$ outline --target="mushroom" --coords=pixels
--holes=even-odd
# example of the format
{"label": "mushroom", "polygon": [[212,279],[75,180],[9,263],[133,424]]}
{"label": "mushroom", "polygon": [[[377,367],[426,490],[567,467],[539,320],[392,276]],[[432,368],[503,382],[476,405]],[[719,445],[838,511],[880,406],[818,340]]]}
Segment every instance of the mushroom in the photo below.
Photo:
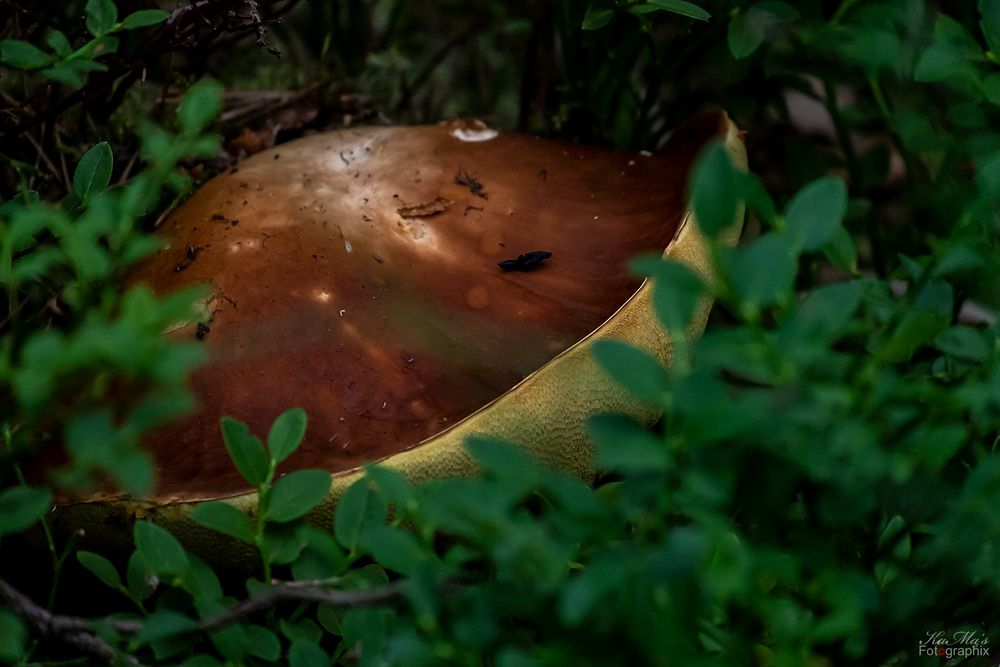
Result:
{"label": "mushroom", "polygon": [[[474,468],[462,444],[472,433],[500,437],[522,444],[547,464],[585,476],[592,473],[591,452],[583,425],[587,415],[609,409],[652,421],[656,411],[635,402],[596,367],[587,348],[597,338],[623,338],[669,361],[669,341],[652,314],[649,287],[627,269],[636,254],[663,251],[705,273],[708,265],[704,244],[689,216],[685,193],[688,172],[699,149],[711,138],[723,139],[737,162],[746,160],[738,133],[724,112],[713,112],[688,121],[658,155],[634,154],[451,123],[419,127],[368,127],[310,136],[258,154],[205,184],[161,226],[170,246],[144,263],[132,277],[162,294],[195,284],[209,285],[199,318],[168,333],[201,340],[211,360],[191,378],[198,405],[196,413],[153,434],[147,442],[156,463],[155,505],[225,497],[250,510],[254,497],[228,458],[219,433],[219,418],[229,414],[264,434],[272,420],[288,406],[304,406],[310,419],[304,443],[281,469],[322,468],[335,472],[334,498],[356,478],[361,464],[381,460],[417,480],[467,473]],[[708,304],[698,314],[692,334],[704,325]]]}

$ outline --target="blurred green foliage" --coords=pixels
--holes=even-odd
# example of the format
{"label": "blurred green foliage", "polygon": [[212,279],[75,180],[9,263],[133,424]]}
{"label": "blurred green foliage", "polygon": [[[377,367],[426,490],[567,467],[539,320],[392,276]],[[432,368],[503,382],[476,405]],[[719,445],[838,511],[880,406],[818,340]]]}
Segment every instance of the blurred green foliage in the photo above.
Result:
{"label": "blurred green foliage", "polygon": [[[1000,1],[935,6],[916,0],[640,2],[441,2],[431,10],[408,0],[305,3],[272,33],[302,76],[335,77],[387,116],[420,121],[461,113],[484,115],[502,125],[635,149],[657,147],[678,122],[707,105],[723,105],[748,133],[752,174],[736,171],[718,144],[703,151],[691,180],[691,201],[711,248],[716,277],[708,283],[685,267],[656,257],[637,258],[634,271],[653,280],[656,313],[669,332],[683,332],[701,297],[717,300],[710,328],[698,341],[678,342],[670,369],[621,341],[594,345],[595,358],[614,380],[664,414],[653,432],[621,415],[595,415],[588,424],[602,475],[594,487],[539,466],[512,443],[474,440],[467,443],[483,474],[414,486],[391,470],[375,467],[343,497],[332,525],[311,525],[302,518],[323,500],[331,480],[325,471],[303,471],[275,480],[276,465],[296,449],[307,426],[302,410],[284,412],[264,441],[233,420],[223,420],[220,434],[237,468],[257,491],[261,511],[251,518],[225,502],[202,504],[193,518],[260,553],[260,572],[234,588],[159,525],[137,522],[134,552],[123,565],[47,533],[56,576],[69,555],[130,606],[88,626],[108,647],[146,663],[200,665],[267,663],[393,665],[939,665],[918,650],[932,632],[1000,638],[1000,456],[998,205],[1000,201]],[[61,203],[47,203],[25,189],[0,207],[0,282],[8,295],[0,331],[0,415],[5,447],[0,460],[0,537],[43,523],[52,488],[24,480],[23,456],[64,443],[69,462],[49,478],[54,488],[107,478],[138,492],[151,482],[140,434],[189,407],[184,375],[198,360],[196,348],[159,337],[165,326],[188,317],[194,294],[156,298],[140,287],[121,292],[121,270],[158,246],[142,229],[163,188],[184,190],[179,161],[216,152],[216,140],[205,133],[219,110],[219,86],[206,81],[191,87],[177,113],[175,134],[148,123],[141,127],[143,170],[115,186],[111,146],[100,142],[83,154]],[[57,69],[70,66],[81,78],[100,59],[91,45],[114,32],[156,26],[151,13],[119,23],[112,2],[91,0],[75,51],[50,31],[0,42],[0,62],[74,87]],[[0,608],[0,660],[26,663],[46,654],[35,629],[11,608]],[[744,239],[735,249],[720,241],[743,203],[750,213]],[[237,81],[246,66],[218,57],[217,73]],[[277,600],[245,615],[240,604]]]}

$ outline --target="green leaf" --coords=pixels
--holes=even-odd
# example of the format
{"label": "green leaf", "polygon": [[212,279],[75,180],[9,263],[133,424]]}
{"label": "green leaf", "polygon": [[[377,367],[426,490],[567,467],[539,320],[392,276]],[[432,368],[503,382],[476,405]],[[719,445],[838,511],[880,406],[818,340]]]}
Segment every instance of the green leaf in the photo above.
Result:
{"label": "green leaf", "polygon": [[64,57],[70,54],[72,50],[71,44],[65,34],[59,30],[49,29],[46,33],[46,43],[59,57]]}
{"label": "green leaf", "polygon": [[212,568],[206,563],[192,554],[188,554],[189,566],[179,583],[184,589],[190,593],[196,604],[214,603],[224,597],[220,581]]}
{"label": "green leaf", "polygon": [[498,438],[476,435],[465,437],[465,448],[490,476],[502,477],[507,488],[522,487],[534,487],[538,479],[539,469],[537,462],[525,449],[512,442]]}
{"label": "green leaf", "polygon": [[773,225],[777,215],[775,204],[759,176],[751,172],[736,171],[734,175],[736,180],[736,188],[738,195],[757,216],[762,222]]}
{"label": "green leaf", "polygon": [[898,68],[903,57],[903,43],[894,29],[855,23],[837,47],[846,61],[858,65],[873,76],[881,70]]}
{"label": "green leaf", "polygon": [[0,661],[12,663],[19,663],[25,651],[27,638],[27,632],[20,618],[6,608],[0,608]]}
{"label": "green leaf", "polygon": [[658,261],[655,265],[649,266],[651,270],[649,274],[654,277],[653,304],[660,321],[666,329],[676,335],[682,335],[686,328],[691,324],[692,318],[703,300],[705,287],[700,276],[686,266],[674,261]]}
{"label": "green leaf", "polygon": [[711,14],[694,3],[681,0],[648,0],[647,4],[651,4],[663,10],[674,13],[697,20],[707,21],[711,16]]}
{"label": "green leaf", "polygon": [[96,194],[107,189],[111,178],[113,163],[113,157],[110,145],[106,142],[101,142],[92,147],[81,159],[73,175],[73,192],[79,199],[80,203],[86,203]]}
{"label": "green leaf", "polygon": [[412,483],[401,473],[394,469],[369,463],[365,468],[365,474],[375,485],[383,497],[394,506],[397,514],[404,512],[408,509],[415,509],[417,505],[416,492]]}
{"label": "green leaf", "polygon": [[385,525],[376,525],[362,533],[359,544],[363,549],[373,556],[376,561],[385,568],[403,575],[413,575],[415,570],[424,562],[429,561],[429,550],[420,543],[413,533],[396,527]]}
{"label": "green leaf", "polygon": [[996,56],[1000,56],[1000,0],[979,0],[978,7],[981,18],[980,25],[983,34],[987,42],[990,51]]}
{"label": "green leaf", "polygon": [[133,495],[141,495],[149,492],[153,485],[153,464],[151,456],[146,452],[133,449],[124,451],[120,450],[115,453],[115,458],[107,468],[116,483],[124,490]]}
{"label": "green leaf", "polygon": [[22,532],[42,518],[52,505],[52,493],[48,488],[16,486],[5,490],[0,495],[0,536]]}
{"label": "green leaf", "polygon": [[137,521],[134,528],[134,538],[137,550],[149,572],[158,576],[183,574],[188,568],[190,563],[187,555],[180,543],[165,529],[148,521]]}
{"label": "green leaf", "polygon": [[777,303],[791,294],[796,271],[796,263],[792,250],[782,236],[772,232],[759,237],[743,248],[726,248],[722,258],[728,281],[735,295],[742,304],[757,307],[766,307]]}
{"label": "green leaf", "polygon": [[939,350],[956,358],[974,362],[982,363],[988,360],[993,352],[991,348],[984,338],[981,332],[966,326],[953,326],[936,337],[934,344]]}
{"label": "green leaf", "polygon": [[300,530],[301,526],[286,524],[270,524],[265,531],[261,550],[266,559],[276,564],[289,564],[298,560],[307,545],[308,534]]}
{"label": "green leaf", "polygon": [[857,272],[857,262],[858,258],[857,251],[854,241],[850,234],[843,226],[839,226],[836,230],[832,240],[823,250],[824,255],[833,265],[842,270],[851,273]]}
{"label": "green leaf", "polygon": [[307,641],[300,639],[295,639],[291,643],[288,653],[288,659],[289,667],[330,667],[331,663],[330,659],[326,654],[316,643]]}
{"label": "green leaf", "polygon": [[117,590],[123,589],[122,582],[119,573],[111,562],[106,558],[97,553],[86,551],[78,551],[77,558],[81,565],[93,574],[108,587]]}
{"label": "green leaf", "polygon": [[619,563],[607,560],[597,560],[573,577],[562,589],[558,609],[560,620],[569,627],[578,627],[595,609],[600,610],[600,602],[606,595],[620,586],[621,578]]}
{"label": "green leaf", "polygon": [[947,319],[939,313],[929,312],[922,310],[915,310],[907,313],[889,337],[877,350],[877,359],[893,363],[908,360],[918,348],[934,340],[947,326]]}
{"label": "green leaf", "polygon": [[738,10],[728,26],[727,41],[730,52],[737,59],[741,59],[750,55],[758,49],[775,27],[798,18],[798,11],[792,6],[784,2],[766,1],[757,3],[745,10]]}
{"label": "green leaf", "polygon": [[159,9],[149,9],[145,10],[140,10],[128,15],[122,22],[122,27],[128,30],[151,26],[161,23],[166,20],[169,16],[167,12]]}
{"label": "green leaf", "polygon": [[227,659],[227,664],[246,664],[245,658],[249,650],[249,639],[244,625],[233,624],[220,630],[214,631],[209,635],[213,645],[219,653]]}
{"label": "green leaf", "polygon": [[191,513],[191,517],[196,523],[248,543],[254,543],[254,531],[249,517],[238,509],[227,503],[220,501],[200,503]]}
{"label": "green leaf", "polygon": [[281,655],[281,645],[276,635],[266,628],[256,625],[247,625],[245,628],[247,640],[247,647],[250,654],[268,662],[277,662]]}
{"label": "green leaf", "polygon": [[88,0],[85,7],[86,17],[85,21],[88,31],[95,37],[100,37],[112,30],[117,22],[117,8],[114,0]]}
{"label": "green leaf", "polygon": [[619,384],[635,397],[644,402],[658,404],[664,400],[667,394],[669,384],[667,375],[659,361],[650,353],[618,340],[597,340],[592,346],[592,354],[599,365]]}
{"label": "green leaf", "polygon": [[630,473],[642,473],[667,470],[671,461],[665,442],[631,418],[622,415],[602,414],[590,417],[587,422],[587,430],[597,449],[595,464],[602,470]]}
{"label": "green leaf", "polygon": [[331,473],[321,470],[299,470],[282,477],[275,483],[267,503],[265,518],[272,521],[285,522],[300,518],[323,502],[327,497],[332,480]]}
{"label": "green leaf", "polygon": [[351,608],[346,611],[342,617],[343,641],[348,647],[353,647],[377,655],[381,655],[381,650],[389,636],[389,624],[392,619],[392,613],[389,609],[365,608]]}
{"label": "green leaf", "polygon": [[982,58],[982,53],[976,42],[961,23],[941,13],[937,18],[934,29],[934,41],[921,55],[917,61],[914,73],[915,81],[928,83],[958,80],[967,80],[975,74],[974,61]]}
{"label": "green leaf", "polygon": [[178,120],[182,129],[189,134],[200,132],[218,115],[222,104],[222,86],[213,80],[205,78],[201,80],[192,86],[185,95],[178,108],[177,112]]}
{"label": "green leaf", "polygon": [[17,69],[29,70],[43,68],[52,62],[52,57],[31,44],[20,40],[6,40],[0,40],[0,62]]}
{"label": "green leaf", "polygon": [[[81,87],[84,83],[84,78],[76,66],[74,66],[70,63],[58,63],[52,67],[41,70],[42,75],[51,80],[56,81],[65,85],[76,88]],[[80,201],[76,200],[74,206],[65,207],[68,209],[74,208]]]}
{"label": "green leaf", "polygon": [[901,535],[903,534],[906,527],[906,521],[900,515],[894,515],[887,523],[879,537],[877,547],[879,553],[884,553],[887,546],[893,546],[894,550],[898,544]]}
{"label": "green leaf", "polygon": [[735,171],[725,147],[719,141],[712,141],[701,153],[695,164],[691,184],[691,198],[696,219],[701,229],[709,236],[715,236],[735,223],[739,204]]}
{"label": "green leaf", "polygon": [[785,219],[788,234],[794,246],[808,252],[817,251],[832,242],[847,210],[847,190],[843,181],[837,178],[823,177],[812,182],[801,189],[792,199],[786,208]]}
{"label": "green leaf", "polygon": [[141,629],[134,638],[136,642],[141,645],[194,630],[197,626],[196,620],[177,612],[166,610],[160,610],[152,613],[146,618]]}
{"label": "green leaf", "polygon": [[302,408],[295,407],[288,410],[281,414],[273,423],[267,439],[267,447],[273,462],[278,463],[288,458],[299,446],[305,434],[307,426],[307,414]]}
{"label": "green leaf", "polygon": [[916,432],[909,443],[908,449],[915,455],[916,459],[925,465],[932,471],[937,472],[957,455],[969,437],[968,428],[963,424],[950,424],[946,425],[923,425]]}
{"label": "green leaf", "polygon": [[802,303],[797,314],[796,322],[801,329],[801,335],[812,340],[831,340],[836,338],[848,324],[860,305],[862,296],[861,286],[857,281],[833,283],[813,290]]}
{"label": "green leaf", "polygon": [[582,25],[582,30],[596,30],[604,27],[613,19],[615,12],[613,8],[594,4],[589,6],[585,13]]}
{"label": "green leaf", "polygon": [[147,569],[139,552],[133,552],[129,559],[126,569],[126,578],[128,591],[133,598],[137,600],[145,600],[155,592],[160,580]]}
{"label": "green leaf", "polygon": [[250,434],[247,425],[230,417],[222,417],[220,424],[223,439],[227,450],[233,462],[243,477],[253,486],[260,487],[267,479],[270,468],[268,459],[260,439]]}
{"label": "green leaf", "polygon": [[305,539],[306,547],[301,554],[291,565],[294,580],[323,579],[342,574],[348,564],[344,552],[337,543],[331,533],[308,525],[298,525],[295,530]]}
{"label": "green leaf", "polygon": [[350,486],[341,498],[337,506],[334,521],[334,531],[338,542],[345,548],[352,552],[356,550],[360,534],[368,527],[383,523],[386,517],[387,506],[384,499],[372,486],[368,480],[363,478]]}
{"label": "green leaf", "polygon": [[310,642],[321,642],[323,635],[323,631],[315,622],[307,618],[295,623],[290,622],[285,619],[280,619],[279,626],[282,634],[290,641],[298,639]]}
{"label": "green leaf", "polygon": [[11,276],[15,284],[27,282],[43,276],[49,272],[53,267],[66,262],[66,257],[62,250],[56,247],[43,247],[20,258],[13,263]]}

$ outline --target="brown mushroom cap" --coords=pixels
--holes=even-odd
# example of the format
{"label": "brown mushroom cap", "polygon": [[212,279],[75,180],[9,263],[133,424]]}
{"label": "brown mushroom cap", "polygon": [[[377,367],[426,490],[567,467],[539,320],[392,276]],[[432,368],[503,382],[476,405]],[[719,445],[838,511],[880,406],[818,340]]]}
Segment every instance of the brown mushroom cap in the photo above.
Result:
{"label": "brown mushroom cap", "polygon": [[[715,112],[690,123],[662,153],[650,157],[454,125],[353,129],[307,137],[258,154],[207,183],[162,225],[171,245],[142,265],[133,277],[163,294],[200,282],[211,286],[202,320],[179,327],[170,335],[202,337],[211,361],[191,379],[199,406],[195,414],[154,434],[147,442],[156,461],[158,501],[187,500],[233,495],[250,490],[229,460],[219,434],[219,419],[226,414],[247,422],[253,432],[263,435],[279,412],[294,405],[305,407],[311,422],[303,445],[281,470],[311,468],[344,471],[419,445],[490,403],[603,324],[634,294],[642,282],[628,271],[628,260],[644,252],[662,252],[676,235],[685,215],[685,185],[691,162],[704,141],[731,131],[726,115]],[[531,271],[502,271],[497,263],[537,250],[552,254]]]}

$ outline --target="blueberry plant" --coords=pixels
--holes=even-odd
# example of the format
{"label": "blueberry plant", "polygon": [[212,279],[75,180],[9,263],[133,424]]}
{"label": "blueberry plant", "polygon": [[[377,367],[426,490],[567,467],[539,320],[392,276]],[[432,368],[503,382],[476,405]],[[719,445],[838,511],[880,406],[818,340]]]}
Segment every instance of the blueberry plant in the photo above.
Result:
{"label": "blueberry plant", "polygon": [[[413,485],[394,471],[374,465],[341,499],[332,523],[317,525],[303,518],[327,496],[331,474],[309,469],[276,478],[276,466],[300,445],[309,416],[294,407],[280,416],[264,439],[226,418],[219,438],[259,499],[253,519],[223,503],[202,504],[192,518],[257,554],[258,570],[238,581],[205,563],[154,522],[136,522],[132,554],[95,553],[51,532],[45,520],[55,490],[110,481],[139,494],[153,482],[141,434],[191,408],[184,375],[201,360],[197,346],[161,338],[164,327],[187,316],[196,294],[155,297],[141,286],[121,291],[121,271],[159,246],[147,223],[191,181],[178,167],[216,154],[221,87],[207,78],[191,85],[171,118],[137,124],[141,169],[113,184],[113,150],[102,141],[82,153],[62,195],[42,196],[27,187],[38,166],[5,153],[5,198],[0,208],[0,428],[0,549],[23,530],[41,531],[51,557],[48,598],[29,597],[11,577],[0,578],[0,660],[17,664],[374,665],[849,665],[988,664],[1000,635],[1000,348],[996,312],[1000,302],[1000,0],[933,5],[916,0],[555,1],[532,6],[483,1],[472,34],[483,41],[484,64],[510,92],[509,68],[524,66],[523,105],[500,117],[550,134],[654,150],[671,126],[710,103],[725,107],[747,133],[751,172],[735,169],[722,145],[708,145],[694,168],[688,194],[715,267],[711,281],[661,257],[636,257],[633,270],[652,280],[656,315],[678,342],[670,368],[621,341],[593,345],[595,361],[622,387],[663,412],[654,430],[615,414],[594,415],[588,425],[600,474],[593,485],[540,466],[513,443],[474,439],[466,444],[483,468],[478,476]],[[419,29],[418,5],[403,1],[302,9],[327,30],[314,60],[387,108],[436,109],[420,54],[429,52]],[[102,68],[124,70],[111,56],[131,31],[165,30],[175,18],[147,4],[89,0],[80,30],[61,30],[28,13],[18,19],[37,27],[0,41],[1,89],[8,98],[40,86],[85,90]],[[121,602],[112,613],[67,613],[57,604],[65,570],[99,583]],[[446,52],[435,65],[464,100],[475,100],[465,61]],[[65,456],[40,483],[22,470],[26,459],[60,446]],[[705,336],[685,343],[682,337],[700,299],[717,301]],[[527,56],[495,60],[491,44],[522,37]],[[558,82],[543,90],[533,63],[550,62],[559,54]],[[743,238],[735,248],[722,241],[742,205],[748,212]],[[260,40],[262,2],[245,2],[246,28]],[[291,13],[283,38],[291,40],[299,15]]]}

